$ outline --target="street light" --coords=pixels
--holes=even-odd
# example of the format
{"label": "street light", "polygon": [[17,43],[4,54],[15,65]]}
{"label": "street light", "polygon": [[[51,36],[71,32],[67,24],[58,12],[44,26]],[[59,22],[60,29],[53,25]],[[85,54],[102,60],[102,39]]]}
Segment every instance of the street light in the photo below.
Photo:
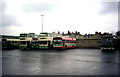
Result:
{"label": "street light", "polygon": [[44,15],[40,15],[42,16],[42,33],[43,31],[43,19]]}

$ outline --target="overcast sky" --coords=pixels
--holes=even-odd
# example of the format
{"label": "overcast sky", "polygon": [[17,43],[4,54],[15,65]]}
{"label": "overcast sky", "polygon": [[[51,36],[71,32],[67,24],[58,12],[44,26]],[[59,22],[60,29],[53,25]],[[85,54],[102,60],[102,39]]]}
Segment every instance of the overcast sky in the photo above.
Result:
{"label": "overcast sky", "polygon": [[118,29],[118,2],[119,0],[77,0],[0,0],[0,25],[1,23],[0,29],[2,29],[2,34],[18,35],[21,33],[27,33],[32,32],[38,34],[41,32],[42,32],[42,19],[41,15],[43,14],[44,15],[43,22],[43,27],[44,25],[43,31],[46,32],[54,32],[52,31],[58,32],[58,31],[67,33],[68,29],[71,32],[79,31],[82,34],[95,33],[95,31],[102,32],[111,32],[113,33],[117,31]]}

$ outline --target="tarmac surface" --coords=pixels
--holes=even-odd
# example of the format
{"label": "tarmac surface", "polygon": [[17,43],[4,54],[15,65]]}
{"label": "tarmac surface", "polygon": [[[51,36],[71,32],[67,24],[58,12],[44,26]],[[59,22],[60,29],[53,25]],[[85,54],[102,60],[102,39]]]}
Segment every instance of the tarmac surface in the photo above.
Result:
{"label": "tarmac surface", "polygon": [[[17,49],[13,50],[6,50],[2,51],[2,75],[118,75],[118,74],[120,75],[119,69],[120,63],[119,57],[118,57],[120,52],[118,51],[111,52],[109,51],[103,52],[99,49],[77,49],[59,50],[24,50]],[[0,53],[1,55],[1,51]]]}

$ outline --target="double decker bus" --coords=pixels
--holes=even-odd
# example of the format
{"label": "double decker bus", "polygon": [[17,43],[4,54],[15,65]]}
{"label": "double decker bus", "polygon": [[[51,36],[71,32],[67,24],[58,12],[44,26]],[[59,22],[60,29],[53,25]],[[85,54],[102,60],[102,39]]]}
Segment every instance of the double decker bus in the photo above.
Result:
{"label": "double decker bus", "polygon": [[14,49],[19,48],[19,36],[15,36],[7,35],[2,35],[2,40],[1,38],[2,42],[2,49]]}
{"label": "double decker bus", "polygon": [[34,49],[38,49],[39,47],[38,35],[35,35],[32,39],[31,44],[31,48]]}
{"label": "double decker bus", "polygon": [[63,35],[59,34],[58,34],[54,32],[52,33],[43,32],[41,33],[40,34],[38,39],[39,43],[39,49],[49,49],[53,48],[53,43],[52,40],[53,42],[53,37],[57,37],[55,36],[61,37]]}
{"label": "double decker bus", "polygon": [[44,32],[40,33],[38,40],[39,42],[39,49],[48,49],[52,48],[52,43],[53,39],[51,35],[52,34],[47,32]]}
{"label": "double decker bus", "polygon": [[61,49],[74,48],[76,47],[76,39],[74,38],[60,37],[54,37],[53,40],[53,48],[57,49]]}
{"label": "double decker bus", "polygon": [[51,49],[52,48],[52,44],[53,38],[51,37],[39,37],[38,42],[39,40],[39,49]]}
{"label": "double decker bus", "polygon": [[19,45],[20,49],[31,49],[31,43],[32,39],[35,35],[35,33],[21,33],[20,36],[20,44]]}

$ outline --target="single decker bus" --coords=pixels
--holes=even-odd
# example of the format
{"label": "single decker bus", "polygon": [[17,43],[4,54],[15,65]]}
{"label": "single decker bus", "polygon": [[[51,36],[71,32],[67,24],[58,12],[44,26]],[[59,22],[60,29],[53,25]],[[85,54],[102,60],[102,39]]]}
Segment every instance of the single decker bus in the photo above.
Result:
{"label": "single decker bus", "polygon": [[53,48],[56,49],[61,49],[74,48],[76,47],[76,39],[74,38],[60,37],[54,37],[53,40]]}

